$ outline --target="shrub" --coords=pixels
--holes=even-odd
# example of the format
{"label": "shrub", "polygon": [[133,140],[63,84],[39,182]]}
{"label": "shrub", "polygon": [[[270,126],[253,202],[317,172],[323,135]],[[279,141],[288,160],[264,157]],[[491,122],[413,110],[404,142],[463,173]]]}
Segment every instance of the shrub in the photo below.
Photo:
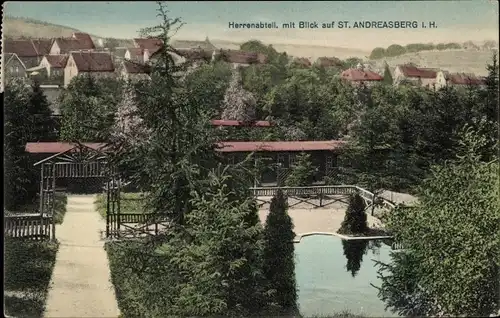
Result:
{"label": "shrub", "polygon": [[277,305],[280,314],[294,314],[297,310],[297,295],[295,275],[295,265],[293,240],[295,236],[292,219],[287,212],[288,209],[286,196],[279,189],[275,196],[271,201],[269,214],[267,217],[264,233],[264,242],[263,263],[264,273],[268,286],[268,290],[272,291],[272,295],[269,302]]}
{"label": "shrub", "polygon": [[346,212],[345,217],[338,232],[342,234],[360,234],[365,233],[368,229],[367,221],[367,217],[365,211],[366,206],[363,200],[359,194],[355,194],[350,197],[349,201],[349,205]]}
{"label": "shrub", "polygon": [[286,186],[295,187],[308,185],[312,180],[314,173],[314,167],[311,162],[309,153],[302,153],[297,156],[296,161],[291,167],[291,171],[285,182]]}

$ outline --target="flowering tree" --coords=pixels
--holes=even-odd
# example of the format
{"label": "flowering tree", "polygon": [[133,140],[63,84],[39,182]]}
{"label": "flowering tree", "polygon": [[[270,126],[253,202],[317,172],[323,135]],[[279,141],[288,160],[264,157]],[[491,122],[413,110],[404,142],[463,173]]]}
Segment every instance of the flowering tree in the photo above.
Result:
{"label": "flowering tree", "polygon": [[151,130],[145,126],[142,118],[140,117],[135,94],[136,94],[132,86],[128,86],[124,88],[123,97],[117,109],[114,125],[112,131],[112,137],[120,141],[132,144],[135,144],[143,142],[147,140]]}
{"label": "flowering tree", "polygon": [[228,89],[226,91],[223,102],[223,106],[222,119],[231,120],[236,120],[246,122],[254,121],[256,118],[256,100],[253,94],[243,88],[241,75],[238,69],[233,69],[232,76]]}

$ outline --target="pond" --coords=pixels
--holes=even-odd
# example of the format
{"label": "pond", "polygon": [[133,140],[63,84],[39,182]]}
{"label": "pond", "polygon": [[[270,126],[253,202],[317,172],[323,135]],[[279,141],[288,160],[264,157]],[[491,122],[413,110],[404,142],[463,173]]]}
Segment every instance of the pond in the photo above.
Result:
{"label": "pond", "polygon": [[296,262],[296,274],[299,302],[301,314],[306,317],[317,315],[326,315],[347,310],[354,314],[375,317],[397,317],[397,314],[385,311],[385,305],[377,296],[378,290],[369,284],[380,286],[380,282],[377,276],[377,268],[373,260],[377,260],[385,263],[389,262],[391,248],[380,240],[362,240],[346,241],[334,236],[313,235],[301,238],[300,243],[295,244]]}

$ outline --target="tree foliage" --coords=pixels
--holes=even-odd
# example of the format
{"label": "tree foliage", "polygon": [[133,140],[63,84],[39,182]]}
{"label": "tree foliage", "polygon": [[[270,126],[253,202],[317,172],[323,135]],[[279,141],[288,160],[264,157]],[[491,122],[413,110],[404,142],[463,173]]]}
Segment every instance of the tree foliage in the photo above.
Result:
{"label": "tree foliage", "polygon": [[224,96],[223,105],[223,111],[220,118],[227,120],[236,120],[244,122],[251,122],[256,120],[256,101],[252,93],[249,92],[244,89],[239,69],[233,69],[231,80]]}
{"label": "tree foliage", "polygon": [[5,158],[5,207],[10,210],[18,208],[22,205],[31,202],[36,198],[37,188],[37,173],[32,164],[34,163],[25,151],[26,142],[52,141],[56,138],[55,123],[46,97],[37,82],[28,86],[26,81],[10,81],[6,86],[4,104],[5,126],[4,150]]}
{"label": "tree foliage", "polygon": [[287,186],[293,187],[306,186],[311,183],[315,172],[315,168],[312,163],[310,154],[306,153],[299,153],[296,158],[295,161],[290,168],[291,171],[286,179],[285,184]]}
{"label": "tree foliage", "polygon": [[432,174],[422,185],[419,196],[420,202],[416,207],[409,210],[400,208],[389,216],[388,225],[398,241],[406,248],[402,251],[394,254],[392,264],[381,264],[380,274],[383,280],[379,295],[391,309],[405,315],[449,315],[486,316],[499,309],[499,281],[498,276],[500,245],[500,207],[498,202],[499,190],[499,171],[497,162],[482,162],[479,150],[486,143],[486,138],[469,128],[461,133],[458,157],[433,168]]}
{"label": "tree foliage", "polygon": [[269,213],[266,220],[266,224],[264,230],[264,246],[263,250],[264,270],[264,275],[267,281],[268,286],[268,290],[272,291],[270,303],[277,306],[277,314],[284,315],[289,315],[297,312],[297,295],[295,275],[295,258],[293,241],[295,237],[292,220],[288,213],[287,200],[281,189],[279,190],[271,201]]}
{"label": "tree foliage", "polygon": [[121,93],[122,81],[112,78],[95,78],[89,75],[81,75],[74,78],[60,96],[59,103],[61,110],[62,122],[60,136],[61,139],[67,141],[83,141],[92,142],[107,141],[110,137],[111,130],[118,104],[122,95]]}
{"label": "tree foliage", "polygon": [[346,211],[344,219],[338,232],[342,234],[347,234],[349,235],[366,233],[368,229],[367,220],[367,216],[365,212],[366,206],[364,201],[359,194],[356,193],[349,198],[349,204]]}

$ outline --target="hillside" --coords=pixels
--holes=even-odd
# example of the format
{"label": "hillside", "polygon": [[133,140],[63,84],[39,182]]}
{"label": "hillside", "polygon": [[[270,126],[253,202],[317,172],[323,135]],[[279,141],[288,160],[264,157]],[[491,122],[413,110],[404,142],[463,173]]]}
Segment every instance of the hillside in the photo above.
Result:
{"label": "hillside", "polygon": [[[42,21],[27,18],[9,17],[4,17],[2,25],[3,29],[3,38],[46,38],[69,37],[75,32],[85,32],[85,30],[80,30],[66,26],[54,24]],[[131,46],[131,40],[123,39],[114,39],[118,42],[118,46]],[[91,34],[92,40],[97,44],[99,39],[105,40],[105,38]]]}
{"label": "hillside", "polygon": [[410,53],[395,57],[372,61],[369,62],[373,69],[383,74],[384,66],[384,62],[387,62],[392,71],[398,64],[414,63],[422,67],[439,68],[453,72],[457,72],[474,73],[478,75],[487,75],[486,64],[491,62],[492,55],[493,51],[457,50],[451,50],[447,51],[426,51],[415,53]]}
{"label": "hillside", "polygon": [[[67,37],[71,36],[73,32],[85,32],[85,30],[79,30],[69,27],[31,19],[14,17],[4,17],[3,22],[4,37],[17,38],[23,37],[28,38],[44,38]],[[353,56],[363,58],[371,52],[356,49],[329,47],[300,45],[277,44],[273,46],[279,51],[284,51],[293,56],[299,56],[308,57],[314,60],[318,57],[325,56],[336,56],[340,58],[345,58]],[[238,49],[241,43],[221,40],[210,40],[216,47],[227,49]],[[131,40],[123,39],[115,39],[118,41],[117,46],[132,46]],[[96,44],[98,39],[105,39],[97,35],[90,35]]]}
{"label": "hillside", "polygon": [[[402,64],[412,62],[424,67],[438,67],[454,72],[469,72],[479,74],[485,74],[485,64],[491,60],[491,50],[485,50],[477,51],[475,50],[448,50],[444,51],[424,51],[416,53],[410,53],[394,57],[377,60],[369,61],[375,70],[383,72],[384,60],[393,68],[398,64]],[[85,30],[78,30],[74,28],[26,18],[4,17],[3,24],[4,37],[19,38],[19,37],[34,38],[44,38],[67,37],[71,36],[73,32],[85,32]],[[370,55],[370,51],[356,49],[337,47],[321,46],[301,45],[281,43],[272,43],[276,50],[282,52],[287,52],[288,55],[300,57],[308,57],[311,61],[315,61],[318,57],[327,56],[335,56],[341,59],[345,59],[349,57],[357,57],[365,59]],[[214,39],[209,39],[216,47],[226,49],[238,49],[241,43]],[[132,46],[132,39],[113,39],[114,45],[123,47]],[[91,35],[96,45],[99,39],[107,40],[96,35]]]}

